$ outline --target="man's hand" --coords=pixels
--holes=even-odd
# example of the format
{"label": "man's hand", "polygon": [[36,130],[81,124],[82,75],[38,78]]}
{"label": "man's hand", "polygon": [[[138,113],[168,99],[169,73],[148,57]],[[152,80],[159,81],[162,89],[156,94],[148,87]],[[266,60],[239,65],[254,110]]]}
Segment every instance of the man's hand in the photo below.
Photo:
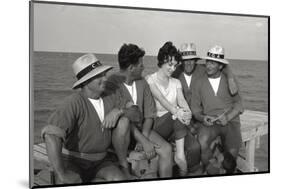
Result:
{"label": "man's hand", "polygon": [[212,126],[213,125],[213,121],[211,121],[215,118],[214,117],[206,115],[207,116],[204,116],[203,120],[203,124],[206,126]]}
{"label": "man's hand", "polygon": [[195,128],[191,126],[189,129],[192,135],[193,133],[194,136],[198,134],[196,129]]}
{"label": "man's hand", "polygon": [[143,146],[139,143],[137,143],[135,147],[135,151],[139,151],[137,152],[143,151]]}
{"label": "man's hand", "polygon": [[182,122],[183,124],[188,125],[189,125],[189,124],[191,120],[192,116],[191,112],[183,109],[179,109],[177,112],[176,116],[178,120]]}
{"label": "man's hand", "polygon": [[138,106],[137,105],[133,105],[127,108],[123,109],[124,116],[128,118],[130,121],[138,123],[142,121],[142,115],[140,111]]}
{"label": "man's hand", "polygon": [[225,115],[224,115],[220,117],[215,123],[223,126],[226,126],[228,122],[227,116]]}
{"label": "man's hand", "polygon": [[81,183],[82,183],[82,181],[79,174],[73,171],[69,170],[65,170],[64,172],[58,173],[58,176],[62,183],[66,184]]}
{"label": "man's hand", "polygon": [[103,123],[103,128],[110,129],[110,128],[114,128],[116,125],[117,121],[119,118],[121,114],[121,111],[117,109],[114,109],[108,113],[105,117]]}
{"label": "man's hand", "polygon": [[157,144],[153,143],[149,141],[148,141],[143,144],[143,148],[145,152],[147,159],[151,159],[155,157],[156,155],[156,153],[155,148],[159,148],[161,147]]}

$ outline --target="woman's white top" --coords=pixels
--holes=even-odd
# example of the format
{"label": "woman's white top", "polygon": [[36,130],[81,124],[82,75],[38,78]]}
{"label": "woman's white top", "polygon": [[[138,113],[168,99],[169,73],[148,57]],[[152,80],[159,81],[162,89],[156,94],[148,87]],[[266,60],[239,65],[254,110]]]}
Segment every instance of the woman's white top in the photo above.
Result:
{"label": "woman's white top", "polygon": [[124,85],[128,90],[132,98],[135,105],[137,104],[137,93],[135,80],[132,85],[128,85],[124,83],[123,82]]}
{"label": "woman's white top", "polygon": [[217,78],[208,78],[211,85],[213,89],[215,96],[217,96],[217,93],[219,86],[221,78],[221,77]]}
{"label": "woman's white top", "polygon": [[105,121],[104,120],[104,105],[103,100],[102,98],[96,99],[94,99],[88,98],[93,105],[96,111],[101,122]]}
{"label": "woman's white top", "polygon": [[[174,78],[169,77],[169,83],[167,87],[168,88],[166,88],[160,84],[159,80],[157,77],[157,72],[146,77],[148,84],[151,85],[155,84],[156,85],[158,89],[166,99],[168,101],[175,107],[177,107],[177,89],[181,89],[182,88],[181,84],[179,80]],[[161,104],[156,98],[154,98],[156,103],[157,115],[159,117],[160,117],[168,112],[168,110],[164,107]]]}

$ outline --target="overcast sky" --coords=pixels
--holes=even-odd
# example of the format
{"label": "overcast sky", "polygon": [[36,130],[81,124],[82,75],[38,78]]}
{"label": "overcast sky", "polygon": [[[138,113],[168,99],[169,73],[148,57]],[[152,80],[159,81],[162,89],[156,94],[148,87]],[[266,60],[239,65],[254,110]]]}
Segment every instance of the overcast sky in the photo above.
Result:
{"label": "overcast sky", "polygon": [[147,55],[156,55],[160,47],[167,41],[172,41],[178,48],[182,42],[192,42],[196,44],[199,55],[205,56],[209,48],[215,44],[222,45],[226,51],[226,58],[233,59],[249,59],[268,60],[268,31],[267,18],[218,15],[187,13],[155,11],[147,10],[125,9],[62,5],[40,4],[34,3],[34,51],[41,51],[82,52],[107,53],[116,54],[123,43],[134,43],[144,48]]}

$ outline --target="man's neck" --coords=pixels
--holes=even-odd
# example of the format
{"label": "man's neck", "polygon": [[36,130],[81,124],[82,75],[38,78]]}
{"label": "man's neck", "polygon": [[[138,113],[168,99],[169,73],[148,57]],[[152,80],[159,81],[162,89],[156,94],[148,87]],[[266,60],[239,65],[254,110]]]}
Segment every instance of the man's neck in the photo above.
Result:
{"label": "man's neck", "polygon": [[128,85],[132,85],[134,81],[134,79],[129,75],[127,71],[121,70],[120,69],[120,74],[125,77],[125,79],[124,83]]}
{"label": "man's neck", "polygon": [[184,72],[183,73],[188,76],[192,76],[192,73],[188,73]]}
{"label": "man's neck", "polygon": [[82,93],[88,98],[94,99],[98,99],[102,96],[100,95],[102,94],[93,92],[86,87],[82,88]]}
{"label": "man's neck", "polygon": [[208,75],[208,78],[215,79],[220,77],[221,76],[221,72],[219,72],[217,73],[212,75]]}

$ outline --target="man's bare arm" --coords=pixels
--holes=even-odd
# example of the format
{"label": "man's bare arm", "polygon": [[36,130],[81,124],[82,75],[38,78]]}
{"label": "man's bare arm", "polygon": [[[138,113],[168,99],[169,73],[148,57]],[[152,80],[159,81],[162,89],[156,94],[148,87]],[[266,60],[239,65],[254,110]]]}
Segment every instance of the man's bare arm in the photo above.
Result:
{"label": "man's bare arm", "polygon": [[62,156],[62,139],[54,135],[50,134],[45,134],[45,139],[47,152],[49,160],[55,171],[58,175],[59,179],[64,183],[78,183],[82,182],[81,178],[80,178],[79,174],[76,173],[70,170],[65,170],[63,163]]}

